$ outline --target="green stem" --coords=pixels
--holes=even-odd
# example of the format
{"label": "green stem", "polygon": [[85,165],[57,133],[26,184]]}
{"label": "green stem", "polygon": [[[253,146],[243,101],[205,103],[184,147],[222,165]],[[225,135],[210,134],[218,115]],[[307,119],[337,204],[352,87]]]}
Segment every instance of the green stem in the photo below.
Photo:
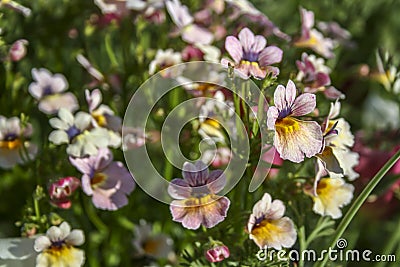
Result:
{"label": "green stem", "polygon": [[89,219],[98,230],[100,233],[105,235],[108,234],[108,228],[103,222],[97,214],[91,204],[88,204],[88,201],[84,199],[83,198],[84,208]]}
{"label": "green stem", "polygon": [[110,34],[107,34],[105,38],[105,46],[107,54],[111,62],[112,67],[114,68],[118,66],[118,62],[112,47],[111,42],[111,38]]}
{"label": "green stem", "polygon": [[34,205],[35,215],[38,221],[40,220],[40,215],[41,217],[40,212],[39,201],[38,199],[34,197]]}
{"label": "green stem", "polygon": [[[392,156],[367,185],[351,206],[337,228],[333,239],[330,246],[331,248],[335,247],[337,241],[342,235],[350,223],[357,212],[373,190],[381,180],[384,176],[391,168],[400,158],[400,149],[396,154]],[[316,266],[321,267],[325,266],[328,260],[328,254],[325,254],[323,261]]]}
{"label": "green stem", "polygon": [[[306,236],[305,230],[305,226],[303,224],[298,231],[299,243],[300,249],[300,253],[305,250],[307,249],[307,244],[305,236]],[[303,257],[300,257],[299,262],[299,267],[304,267],[304,261]]]}
{"label": "green stem", "polygon": [[[391,237],[382,251],[381,255],[387,255],[391,254],[394,250],[397,244],[399,244],[400,238],[400,220],[394,232],[394,233]],[[375,265],[377,267],[382,267],[386,265],[386,262],[380,262]]]}

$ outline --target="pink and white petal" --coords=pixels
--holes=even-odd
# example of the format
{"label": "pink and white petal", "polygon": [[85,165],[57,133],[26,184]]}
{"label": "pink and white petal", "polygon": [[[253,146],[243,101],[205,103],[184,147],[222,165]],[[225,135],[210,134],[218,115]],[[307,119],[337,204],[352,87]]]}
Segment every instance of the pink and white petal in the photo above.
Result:
{"label": "pink and white petal", "polygon": [[61,230],[61,234],[60,239],[63,240],[70,234],[71,230],[71,228],[69,224],[65,221],[63,222],[59,225],[59,229]]}
{"label": "pink and white petal", "polygon": [[[278,111],[281,111],[285,109],[286,108],[290,108],[290,106],[286,101],[286,88],[282,85],[278,85],[274,93],[274,104]],[[270,108],[271,110],[271,107]]]}
{"label": "pink and white petal", "polygon": [[201,161],[197,161],[193,164],[189,162],[185,162],[183,166],[182,174],[183,176],[187,181],[190,186],[200,186],[205,185],[209,174],[208,167],[206,164]]}
{"label": "pink and white petal", "polygon": [[211,172],[206,180],[206,183],[211,193],[215,194],[220,192],[225,187],[226,183],[226,177],[223,170],[215,170]]}
{"label": "pink and white petal", "polygon": [[221,197],[221,198],[204,206],[201,207],[201,212],[203,216],[202,224],[207,228],[211,228],[213,227],[224,220],[227,214],[227,210],[229,209],[230,203],[229,199],[225,197]]}
{"label": "pink and white petal", "polygon": [[280,73],[280,69],[277,67],[271,66],[267,66],[265,67],[266,73],[270,73],[272,77],[277,77]]}
{"label": "pink and white petal", "polygon": [[83,192],[89,196],[92,196],[93,194],[93,190],[91,186],[91,182],[90,184],[91,178],[88,176],[90,175],[84,174],[82,177],[82,183],[81,181],[82,186],[82,190],[85,191]]}
{"label": "pink and white petal", "polygon": [[269,46],[264,49],[261,52],[258,58],[258,61],[261,67],[267,66],[273,64],[281,62],[283,55],[283,51],[279,48],[275,46]]}
{"label": "pink and white petal", "polygon": [[304,94],[299,95],[295,100],[293,105],[291,109],[292,111],[292,115],[295,116],[302,116],[310,113],[315,109],[316,105],[316,96],[313,94],[308,93],[304,93]]}
{"label": "pink and white petal", "polygon": [[344,99],[345,97],[345,95],[340,91],[334,87],[332,86],[328,86],[323,92],[326,98],[332,100],[340,99]]}
{"label": "pink and white petal", "polygon": [[271,220],[276,220],[282,218],[285,212],[285,207],[284,203],[280,200],[274,200],[271,204],[271,205],[266,216],[266,218],[270,219]]}
{"label": "pink and white petal", "polygon": [[258,65],[259,64],[252,64],[254,63],[250,64],[250,69],[249,71],[252,76],[257,79],[261,79],[265,78],[266,74],[266,70],[261,69]]}
{"label": "pink and white petal", "polygon": [[50,247],[51,246],[51,242],[49,238],[46,236],[38,236],[40,237],[36,238],[34,245],[34,249],[36,252],[40,252]]}
{"label": "pink and white petal", "polygon": [[186,42],[192,44],[202,44],[206,45],[211,44],[214,38],[213,34],[209,31],[206,29],[194,24],[187,26],[182,30],[182,39]]}
{"label": "pink and white petal", "polygon": [[314,13],[303,8],[300,9],[301,15],[302,25],[304,28],[311,29],[314,25]]}
{"label": "pink and white petal", "polygon": [[[112,190],[102,190],[101,188],[97,188],[97,189],[93,191],[92,200],[93,205],[97,208],[99,209],[108,210],[117,210],[118,208],[115,204],[111,199],[112,194],[116,191]],[[112,192],[107,192],[110,191]]]}
{"label": "pink and white petal", "polygon": [[70,232],[70,233],[66,238],[65,240],[66,242],[67,243],[74,246],[78,246],[82,245],[85,241],[85,239],[84,234],[82,230],[75,229]]}
{"label": "pink and white petal", "polygon": [[113,155],[111,151],[107,148],[99,148],[96,155],[95,156],[93,161],[94,169],[99,170],[104,170],[113,160]]}
{"label": "pink and white petal", "polygon": [[225,67],[231,66],[235,66],[235,63],[228,59],[224,58],[221,59],[221,64]]}
{"label": "pink and white petal", "polygon": [[57,113],[58,112],[60,108],[64,108],[72,112],[76,111],[79,107],[78,102],[74,94],[68,92],[64,94],[59,94],[51,95],[44,97],[39,103],[39,110],[48,115]]}
{"label": "pink and white petal", "polygon": [[47,230],[46,235],[52,242],[62,241],[61,236],[62,238],[62,231],[59,227],[55,226],[52,226]]}
{"label": "pink and white petal", "polygon": [[127,205],[129,202],[126,194],[120,191],[116,191],[113,195],[112,194],[110,198],[112,202],[117,208],[118,209],[123,207]]}
{"label": "pink and white petal", "polygon": [[295,85],[293,81],[291,80],[289,80],[286,86],[286,93],[285,91],[286,102],[289,107],[292,107],[296,98],[297,90]]}
{"label": "pink and white petal", "polygon": [[225,48],[230,55],[232,57],[236,64],[239,64],[243,56],[243,49],[241,44],[237,38],[233,36],[228,36],[226,39],[225,44]]}
{"label": "pink and white petal", "polygon": [[250,76],[250,64],[246,63],[242,64],[240,64],[236,67],[235,68],[236,71],[235,74],[238,74],[241,78],[246,79],[248,79]]}
{"label": "pink and white petal", "polygon": [[43,91],[43,87],[38,84],[39,83],[33,82],[29,85],[29,86],[28,90],[31,95],[36,99],[40,99],[42,97]]}
{"label": "pink and white petal", "polygon": [[262,198],[262,199],[257,202],[256,203],[253,207],[252,213],[256,218],[260,218],[267,214],[271,206],[271,203],[272,199],[270,195],[271,194],[265,193],[264,194]]}
{"label": "pink and white petal", "polygon": [[246,52],[250,52],[255,41],[255,37],[252,31],[250,30],[246,27],[247,28],[244,28],[240,31],[238,36],[241,44],[242,44],[243,50]]}
{"label": "pink and white petal", "polygon": [[319,72],[316,75],[316,87],[320,87],[329,85],[331,82],[329,75],[327,73]]}
{"label": "pink and white petal", "polygon": [[52,77],[50,86],[51,86],[53,94],[54,93],[60,93],[64,91],[68,88],[68,83],[64,75],[60,74],[56,74]]}
{"label": "pink and white petal", "polygon": [[266,38],[260,35],[256,35],[254,39],[254,42],[252,48],[252,52],[256,53],[260,53],[265,47],[267,43]]}
{"label": "pink and white petal", "polygon": [[267,126],[269,130],[274,130],[275,128],[275,123],[278,118],[279,114],[279,113],[278,109],[274,106],[270,106],[267,112]]}
{"label": "pink and white petal", "polygon": [[168,192],[171,197],[175,199],[186,199],[191,197],[191,194],[192,190],[187,181],[188,180],[177,178],[171,181],[168,187]]}

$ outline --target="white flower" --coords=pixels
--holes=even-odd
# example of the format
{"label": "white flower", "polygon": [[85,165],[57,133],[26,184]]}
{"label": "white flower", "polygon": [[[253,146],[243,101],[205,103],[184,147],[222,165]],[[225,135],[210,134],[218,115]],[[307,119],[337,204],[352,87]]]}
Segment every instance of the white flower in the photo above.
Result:
{"label": "white flower", "polygon": [[149,69],[149,74],[151,75],[155,74],[157,70],[161,71],[161,75],[164,77],[176,77],[180,75],[182,70],[181,68],[174,68],[173,71],[167,69],[167,68],[177,64],[182,63],[182,57],[180,53],[179,52],[175,52],[171,49],[163,50],[159,49],[156,54],[154,60],[150,62]]}
{"label": "white flower", "polygon": [[261,200],[260,200],[254,205],[252,214],[250,216],[247,227],[247,230],[251,239],[262,249],[271,247],[279,251],[282,247],[289,248],[293,246],[297,238],[297,234],[295,230],[294,225],[291,219],[283,216],[285,212],[285,207],[282,201],[278,200],[272,201],[271,196],[266,192]]}
{"label": "white flower", "polygon": [[65,108],[72,112],[78,109],[78,103],[76,97],[71,92],[63,93],[68,87],[68,82],[62,74],[53,74],[46,69],[39,69],[34,68],[32,71],[32,75],[35,81],[29,85],[29,91],[32,96],[39,101],[39,110],[46,114],[55,114],[61,108]]}
{"label": "white flower", "polygon": [[84,242],[84,234],[82,230],[71,230],[70,226],[67,222],[63,222],[59,227],[55,226],[50,227],[44,236],[39,236],[35,241],[34,248],[36,252],[40,252],[36,259],[36,267],[76,267],[83,266],[85,259],[84,251],[76,248],[73,246],[81,246]]}
{"label": "white flower", "polygon": [[173,248],[173,240],[168,236],[164,234],[155,234],[152,230],[152,226],[148,224],[142,220],[139,225],[136,226],[134,230],[135,236],[133,240],[133,245],[136,250],[138,256],[142,256],[145,255],[150,256],[156,258],[166,258],[170,257],[174,255]]}
{"label": "white flower", "polygon": [[316,190],[316,195],[308,193],[312,198],[314,202],[313,211],[323,216],[330,216],[334,219],[340,218],[342,215],[340,208],[350,203],[353,196],[354,186],[351,185],[344,182],[344,180],[340,178],[322,178],[318,183]]}
{"label": "white flower", "polygon": [[25,162],[28,159],[32,159],[36,156],[37,152],[37,146],[33,144],[26,140],[28,138],[32,135],[32,126],[29,124],[25,125],[25,128],[22,128],[21,122],[19,118],[15,117],[7,118],[0,115],[0,167],[6,169],[11,168],[17,164],[24,164],[24,158],[20,156],[26,156]]}
{"label": "white flower", "polygon": [[78,112],[75,116],[69,111],[65,109],[60,109],[58,114],[59,118],[53,118],[49,121],[52,127],[58,129],[50,133],[49,138],[50,141],[57,145],[68,144],[67,151],[68,154],[75,157],[82,157],[86,155],[93,155],[97,154],[99,148],[104,148],[109,146],[116,147],[120,146],[120,140],[110,138],[109,131],[104,128],[90,128],[92,118],[88,113],[82,112]]}

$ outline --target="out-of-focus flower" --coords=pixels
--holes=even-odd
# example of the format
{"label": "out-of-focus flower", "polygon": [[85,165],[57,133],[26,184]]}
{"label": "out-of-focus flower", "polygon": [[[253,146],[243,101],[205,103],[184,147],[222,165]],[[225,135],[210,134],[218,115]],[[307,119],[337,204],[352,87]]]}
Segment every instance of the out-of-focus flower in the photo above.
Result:
{"label": "out-of-focus flower", "polygon": [[24,39],[22,39],[15,41],[11,46],[11,47],[9,51],[9,56],[11,60],[15,62],[19,61],[24,58],[27,52],[27,49],[28,41]]}
{"label": "out-of-focus flower", "polygon": [[213,263],[216,262],[220,262],[229,257],[230,256],[230,252],[228,247],[220,242],[214,241],[215,243],[212,247],[205,252],[205,256],[208,261]]}
{"label": "out-of-focus flower", "polygon": [[311,196],[314,202],[313,208],[314,212],[323,216],[330,216],[334,219],[340,218],[342,215],[340,208],[350,203],[353,197],[354,186],[350,184],[345,183],[344,179],[338,178],[323,178],[318,181],[316,191],[316,195],[310,190],[306,191],[307,194]]}
{"label": "out-of-focus flower", "polygon": [[[31,124],[22,125],[20,119],[16,117],[7,118],[0,115],[0,167],[6,169],[11,168],[17,164],[22,164],[28,160],[32,160],[36,156],[37,152],[37,146],[31,143],[27,140],[32,134],[32,128]],[[20,156],[26,156],[24,158]]]}
{"label": "out-of-focus flower", "polygon": [[179,0],[168,0],[166,3],[167,10],[171,17],[171,18],[178,28],[183,40],[188,43],[193,44],[199,43],[202,44],[209,44],[213,42],[214,37],[212,33],[206,29],[197,25],[193,23],[194,19],[190,13],[187,6],[181,4]]}
{"label": "out-of-focus flower", "polygon": [[90,114],[80,111],[75,116],[69,111],[63,108],[61,108],[58,113],[58,118],[52,118],[49,122],[52,127],[56,129],[49,134],[49,140],[56,145],[67,144],[68,146],[66,151],[70,155],[76,157],[82,157],[88,155],[96,155],[99,148],[104,148],[109,146],[114,147],[118,147],[120,144],[120,140],[115,140],[111,138],[107,129],[103,128],[90,128],[92,118]]}
{"label": "out-of-focus flower", "polygon": [[4,6],[22,14],[23,16],[27,17],[31,15],[31,9],[28,8],[12,0],[8,0],[6,1],[1,1],[0,3],[0,7],[3,6]]}
{"label": "out-of-focus flower", "polygon": [[181,51],[182,59],[185,61],[191,61],[202,60],[204,55],[202,51],[198,48],[192,45],[188,45]]}
{"label": "out-of-focus flower", "polygon": [[52,267],[56,266],[71,267],[76,267],[83,266],[85,259],[84,251],[76,248],[75,247],[83,244],[85,240],[83,231],[75,229],[71,231],[71,227],[67,222],[63,222],[60,226],[53,226],[49,228],[44,236],[39,236],[35,241],[34,247],[35,251],[40,252],[36,259],[36,267]]}
{"label": "out-of-focus flower", "polygon": [[218,168],[226,165],[230,162],[232,157],[232,153],[230,149],[227,147],[220,147],[214,150],[207,150],[202,153],[201,159],[204,163],[209,164],[210,164],[214,167]]}
{"label": "out-of-focus flower", "polygon": [[74,94],[70,92],[63,93],[68,87],[68,83],[65,77],[61,74],[53,74],[46,69],[42,68],[40,69],[32,68],[32,75],[35,82],[32,82],[29,86],[29,91],[32,96],[39,101],[39,110],[46,114],[53,114],[57,113],[59,109],[64,108],[72,112],[79,108],[78,102]]}
{"label": "out-of-focus flower", "polygon": [[304,156],[311,157],[320,152],[323,142],[323,137],[320,125],[314,121],[305,121],[294,118],[298,116],[303,116],[313,111],[316,105],[316,98],[314,94],[306,93],[300,95],[296,97],[296,86],[290,79],[285,89],[284,85],[278,85],[274,94],[274,106],[269,107],[267,115],[268,117],[267,124],[269,129],[275,130],[274,145],[279,154],[282,159],[287,159],[294,162],[300,162],[304,160]]}
{"label": "out-of-focus flower", "polygon": [[182,70],[179,68],[174,68],[173,71],[167,69],[167,68],[177,64],[182,63],[182,57],[180,53],[178,52],[174,52],[173,49],[161,50],[159,49],[156,54],[155,59],[150,63],[149,68],[149,74],[151,75],[155,74],[156,71],[161,71],[162,78],[163,77],[176,77],[180,75]]}
{"label": "out-of-focus flower", "polygon": [[271,73],[275,78],[279,73],[279,68],[270,66],[270,65],[281,62],[283,51],[279,48],[275,46],[270,46],[266,47],[267,41],[263,36],[259,35],[254,36],[254,34],[248,28],[244,28],[240,32],[237,38],[233,36],[227,36],[225,43],[225,47],[228,52],[234,61],[234,63],[226,59],[222,59],[221,63],[226,66],[233,65],[240,73],[245,78],[252,76],[258,79],[264,78],[267,73]]}
{"label": "out-of-focus flower", "polygon": [[76,158],[70,157],[70,162],[83,174],[82,178],[82,189],[87,195],[92,196],[92,202],[96,208],[108,210],[116,210],[128,204],[128,200],[127,196],[134,190],[135,184],[133,178],[122,162],[113,162],[113,156],[110,150],[106,148],[101,148],[96,155],[83,158]]}
{"label": "out-of-focus flower", "polygon": [[[354,137],[350,130],[350,125],[342,118],[337,118],[340,112],[340,102],[331,103],[331,108],[328,116],[325,120],[322,126],[324,137],[324,146],[321,153],[317,154],[316,156],[322,163],[317,165],[319,170],[322,167],[328,172],[330,177],[335,178],[339,178],[345,176],[350,180],[355,180],[359,175],[352,169],[359,164],[358,163],[359,156],[356,152],[352,152],[350,149],[354,144]],[[319,178],[326,174],[321,169],[316,172],[319,173],[316,177],[316,183],[318,182]]]}
{"label": "out-of-focus flower", "polygon": [[293,44],[298,47],[304,47],[309,48],[326,58],[330,58],[334,57],[333,51],[334,45],[333,40],[329,38],[325,38],[319,31],[313,28],[314,24],[314,13],[303,8],[300,9],[301,15],[302,24],[301,37]]}
{"label": "out-of-focus flower", "polygon": [[279,251],[282,247],[289,248],[293,246],[297,238],[297,234],[293,223],[291,219],[283,216],[285,212],[285,207],[283,202],[279,200],[272,201],[271,196],[267,193],[265,193],[262,199],[257,202],[254,206],[247,225],[247,230],[251,239],[262,249],[265,248],[273,248]]}
{"label": "out-of-focus flower", "polygon": [[396,93],[396,94],[400,93],[400,71],[398,71],[397,66],[393,65],[393,60],[391,56],[388,52],[383,53],[383,52],[378,50],[376,53],[376,57],[377,71],[372,72],[370,75],[371,78],[381,84],[387,91]]}
{"label": "out-of-focus flower", "polygon": [[323,58],[318,58],[314,55],[309,55],[303,52],[301,61],[296,61],[296,64],[299,70],[296,80],[303,82],[305,86],[304,91],[310,93],[315,93],[319,91],[323,92],[328,99],[335,100],[339,98],[344,98],[344,94],[343,94],[333,86],[329,86],[331,82],[329,75],[331,69],[325,65]]}
{"label": "out-of-focus flower", "polygon": [[76,59],[86,70],[93,78],[97,81],[101,83],[104,82],[105,78],[101,72],[95,68],[93,66],[86,57],[81,54],[76,55]]}
{"label": "out-of-focus flower", "polygon": [[254,6],[252,3],[246,0],[225,0],[225,2],[234,7],[238,15],[234,14],[232,17],[232,20],[236,19],[239,14],[240,15],[244,15],[252,21],[257,22],[257,24],[264,28],[264,33],[268,36],[274,34],[274,35],[287,41],[290,41],[291,38],[280,30],[266,15],[256,8]]}
{"label": "out-of-focus flower", "polygon": [[224,220],[231,201],[226,197],[222,197],[217,195],[224,187],[226,183],[226,178],[222,170],[216,170],[209,173],[207,166],[202,161],[196,161],[194,164],[187,162],[183,165],[183,172],[182,170],[183,179],[176,178],[172,180],[168,188],[168,192],[173,199],[170,205],[170,210],[174,221],[182,223],[183,227],[190,229],[197,229],[202,225],[207,228],[211,228]]}
{"label": "out-of-focus flower", "polygon": [[211,143],[216,142],[225,143],[225,136],[224,129],[219,121],[224,121],[224,126],[228,126],[225,129],[227,131],[230,138],[235,138],[236,134],[235,129],[233,101],[226,100],[224,95],[221,91],[217,91],[214,95],[213,99],[207,100],[202,106],[200,110],[199,119],[200,124],[198,132],[203,138],[206,142]]}
{"label": "out-of-focus flower", "polygon": [[[92,122],[95,127],[101,127],[106,128],[114,132],[109,134],[115,138],[120,138],[119,134],[121,131],[122,125],[122,121],[120,117],[114,115],[114,113],[108,105],[100,104],[102,101],[102,95],[100,89],[96,89],[91,92],[89,90],[85,90],[85,94],[86,100],[89,106],[89,111],[92,117]],[[114,142],[118,142],[117,140]]]}
{"label": "out-of-focus flower", "polygon": [[340,26],[337,22],[333,21],[329,22],[322,22],[322,21],[317,23],[317,26],[320,31],[325,35],[330,37],[335,43],[341,44],[350,48],[351,48],[355,47],[355,45],[351,40],[350,42],[351,36],[350,32]]}
{"label": "out-of-focus flower", "polygon": [[[270,164],[277,165],[275,166],[280,166],[283,164],[283,160],[284,159],[280,158],[279,154],[274,146],[270,145],[266,145],[263,149],[265,151],[266,149],[266,152],[262,154],[262,160]],[[278,174],[279,170],[279,168],[277,168],[271,167],[270,171],[268,172],[268,176],[273,178],[274,177]]]}
{"label": "out-of-focus flower", "polygon": [[164,7],[164,1],[162,0],[127,0],[126,2],[126,6],[128,9],[140,12],[146,19],[154,23],[159,24],[163,23],[165,20],[165,13],[163,9]]}
{"label": "out-of-focus flower", "polygon": [[125,125],[122,132],[123,136],[122,147],[123,151],[125,151],[137,148],[142,146],[146,144],[147,143],[155,143],[159,141],[160,139],[160,133],[157,131],[148,131],[144,132],[143,129],[127,127]]}
{"label": "out-of-focus flower", "polygon": [[72,194],[80,185],[80,180],[74,177],[68,176],[69,177],[64,177],[59,179],[51,184],[48,191],[51,201],[52,204],[60,208],[64,209],[68,209],[71,207],[72,203],[70,199],[69,198]]}
{"label": "out-of-focus flower", "polygon": [[153,232],[152,225],[146,223],[145,221],[141,220],[139,225],[136,225],[134,229],[134,238],[132,242],[138,256],[149,256],[158,259],[162,259],[173,258],[175,254],[173,250],[173,241],[170,237],[166,235],[161,233],[157,234]]}

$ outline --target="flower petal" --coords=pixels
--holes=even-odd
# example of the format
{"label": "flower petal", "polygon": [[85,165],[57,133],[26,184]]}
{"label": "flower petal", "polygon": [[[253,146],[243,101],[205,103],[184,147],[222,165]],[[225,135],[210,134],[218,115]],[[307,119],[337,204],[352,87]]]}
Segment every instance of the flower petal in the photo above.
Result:
{"label": "flower petal", "polygon": [[258,54],[260,52],[264,49],[267,43],[266,38],[260,35],[256,35],[254,39],[254,42],[251,51]]}
{"label": "flower petal", "polygon": [[176,178],[171,181],[168,187],[168,192],[171,197],[175,199],[186,199],[191,197],[191,188],[188,183],[187,180],[178,178]]}
{"label": "flower petal", "polygon": [[58,130],[54,130],[56,131],[52,131],[49,136],[49,141],[57,145],[60,145],[65,143],[69,143],[69,139],[68,134],[64,131]]}
{"label": "flower petal", "polygon": [[243,56],[243,49],[241,44],[237,38],[233,36],[228,36],[226,39],[225,44],[225,48],[230,55],[232,57],[236,64],[238,64],[241,60]]}
{"label": "flower petal", "polygon": [[241,44],[242,44],[243,50],[246,52],[250,52],[255,41],[255,37],[251,30],[250,30],[246,27],[241,30],[238,36]]}
{"label": "flower petal", "polygon": [[275,46],[269,46],[262,50],[258,58],[258,61],[261,67],[267,66],[273,64],[281,62],[283,55],[283,51],[279,48]]}
{"label": "flower petal", "polygon": [[202,224],[207,228],[211,228],[213,227],[224,220],[227,214],[227,210],[229,209],[230,204],[230,200],[226,197],[222,197],[217,200],[209,203],[200,207],[203,218]]}
{"label": "flower petal", "polygon": [[189,185],[193,187],[206,185],[205,184],[209,174],[207,165],[201,161],[197,161],[193,164],[189,162],[185,162],[183,166],[182,174],[185,180],[186,179],[187,180]]}
{"label": "flower petal", "polygon": [[311,112],[315,109],[316,105],[316,96],[313,94],[308,93],[304,93],[304,94],[299,95],[295,100],[293,105],[291,109],[292,111],[292,115],[295,116],[302,116],[307,114]]}
{"label": "flower petal", "polygon": [[46,249],[51,246],[51,242],[49,238],[46,236],[38,236],[40,237],[36,238],[34,245],[34,249],[36,252],[40,252]]}

